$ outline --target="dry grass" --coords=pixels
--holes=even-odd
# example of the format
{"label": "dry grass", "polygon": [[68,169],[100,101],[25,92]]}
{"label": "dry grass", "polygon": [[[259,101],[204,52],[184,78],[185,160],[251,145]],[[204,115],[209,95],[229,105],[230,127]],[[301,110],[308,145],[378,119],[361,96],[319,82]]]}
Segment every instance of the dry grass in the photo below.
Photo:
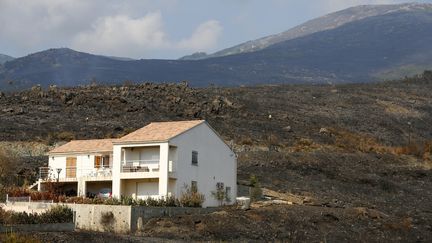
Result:
{"label": "dry grass", "polygon": [[389,101],[378,100],[377,103],[383,107],[385,111],[386,112],[390,114],[405,117],[420,117],[421,115],[421,113],[415,110],[408,108],[406,108],[402,106]]}

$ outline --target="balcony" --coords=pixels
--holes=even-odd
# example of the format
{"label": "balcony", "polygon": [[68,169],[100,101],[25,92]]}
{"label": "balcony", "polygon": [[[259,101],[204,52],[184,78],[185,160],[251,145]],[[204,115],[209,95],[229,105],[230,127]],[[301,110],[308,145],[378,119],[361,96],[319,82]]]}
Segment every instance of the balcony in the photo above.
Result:
{"label": "balcony", "polygon": [[[126,161],[122,161],[121,165],[121,178],[123,179],[142,178],[158,178],[159,176],[159,160],[128,160]],[[173,162],[169,160],[169,173],[172,178],[174,176],[173,169]]]}
{"label": "balcony", "polygon": [[89,168],[79,169],[76,167],[70,167],[62,168],[58,172],[57,169],[49,167],[39,167],[39,176],[40,180],[45,181],[50,181],[69,182],[78,181],[78,178],[84,178],[89,181],[108,180],[112,180],[112,168],[105,167],[99,168]]}
{"label": "balcony", "polygon": [[139,172],[159,172],[159,160],[132,160],[128,161],[123,161],[122,164],[121,171],[122,173]]}

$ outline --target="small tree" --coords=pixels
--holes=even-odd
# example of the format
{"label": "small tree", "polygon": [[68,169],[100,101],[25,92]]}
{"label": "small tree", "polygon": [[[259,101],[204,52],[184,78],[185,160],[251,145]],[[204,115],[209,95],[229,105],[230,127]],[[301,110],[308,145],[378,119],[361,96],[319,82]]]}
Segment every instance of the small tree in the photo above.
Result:
{"label": "small tree", "polygon": [[227,200],[228,197],[227,197],[224,185],[224,183],[222,183],[218,182],[216,185],[216,191],[213,191],[211,192],[213,197],[218,201],[219,201],[219,205],[222,206],[224,201]]}
{"label": "small tree", "polygon": [[251,175],[250,178],[250,187],[249,192],[251,200],[254,201],[260,200],[262,196],[262,190],[258,179],[255,175]]}

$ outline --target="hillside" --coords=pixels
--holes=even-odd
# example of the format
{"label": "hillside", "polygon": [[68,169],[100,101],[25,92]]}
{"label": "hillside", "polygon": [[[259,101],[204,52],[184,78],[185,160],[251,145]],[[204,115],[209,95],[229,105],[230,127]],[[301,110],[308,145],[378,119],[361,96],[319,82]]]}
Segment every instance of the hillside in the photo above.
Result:
{"label": "hillside", "polygon": [[5,62],[13,60],[14,58],[10,56],[2,54],[0,54],[0,65],[4,64]]}
{"label": "hillside", "polygon": [[[159,84],[145,83],[138,85],[108,86],[90,86],[66,89],[53,87],[46,91],[34,86],[33,90],[0,95],[0,140],[25,143],[50,145],[72,139],[117,137],[153,121],[195,119],[206,119],[235,150],[238,156],[238,177],[240,185],[247,185],[249,176],[255,173],[268,195],[291,201],[295,205],[262,205],[248,211],[229,209],[215,214],[167,219],[156,219],[148,222],[145,236],[189,240],[217,240],[262,241],[267,239],[282,240],[319,241],[323,239],[333,242],[361,239],[365,241],[430,241],[432,218],[430,208],[432,179],[432,134],[429,127],[432,122],[432,72],[427,72],[423,76],[400,81],[371,84],[318,85],[273,85],[253,87],[210,88],[192,88],[184,84]],[[226,222],[223,227],[215,222]],[[51,236],[58,240],[59,234]],[[14,147],[7,143],[7,149]]]}
{"label": "hillside", "polygon": [[[53,49],[36,53],[8,62],[0,67],[0,90],[21,90],[37,84],[47,87],[51,84],[62,86],[74,86],[98,82],[108,84],[122,84],[125,80],[161,82],[178,82],[186,79],[193,87],[201,87],[210,85],[225,86],[289,83],[340,83],[369,82],[402,77],[408,75],[414,75],[432,67],[431,42],[432,44],[432,14],[427,5],[412,5],[418,7],[405,9],[403,4],[398,11],[386,10],[386,14],[362,18],[330,29],[274,44],[258,51],[193,61],[181,60],[134,60],[116,59],[79,52],[68,49]],[[366,6],[365,13],[371,12]]]}
{"label": "hillside", "polygon": [[314,19],[281,33],[264,37],[259,39],[246,42],[211,54],[199,53],[183,57],[180,59],[187,60],[197,60],[201,59],[246,53],[261,50],[271,45],[327,30],[334,29],[348,23],[364,19],[370,17],[384,15],[390,13],[420,11],[426,10],[427,11],[432,9],[432,4],[405,3],[407,4],[383,5],[361,5],[336,12]]}

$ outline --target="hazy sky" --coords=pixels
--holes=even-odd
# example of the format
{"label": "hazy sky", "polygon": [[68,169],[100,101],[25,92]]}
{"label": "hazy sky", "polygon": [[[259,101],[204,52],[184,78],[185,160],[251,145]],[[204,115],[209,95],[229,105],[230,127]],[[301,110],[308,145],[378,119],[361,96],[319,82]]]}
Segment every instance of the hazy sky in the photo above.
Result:
{"label": "hazy sky", "polygon": [[[69,47],[76,50],[99,54],[138,58],[175,58],[198,51],[211,52],[235,45],[245,41],[281,32],[316,17],[352,6],[367,4],[386,4],[408,2],[397,0],[49,0],[48,0],[0,0],[0,52],[17,57],[54,47]],[[417,2],[432,3],[432,0],[425,0]]]}

